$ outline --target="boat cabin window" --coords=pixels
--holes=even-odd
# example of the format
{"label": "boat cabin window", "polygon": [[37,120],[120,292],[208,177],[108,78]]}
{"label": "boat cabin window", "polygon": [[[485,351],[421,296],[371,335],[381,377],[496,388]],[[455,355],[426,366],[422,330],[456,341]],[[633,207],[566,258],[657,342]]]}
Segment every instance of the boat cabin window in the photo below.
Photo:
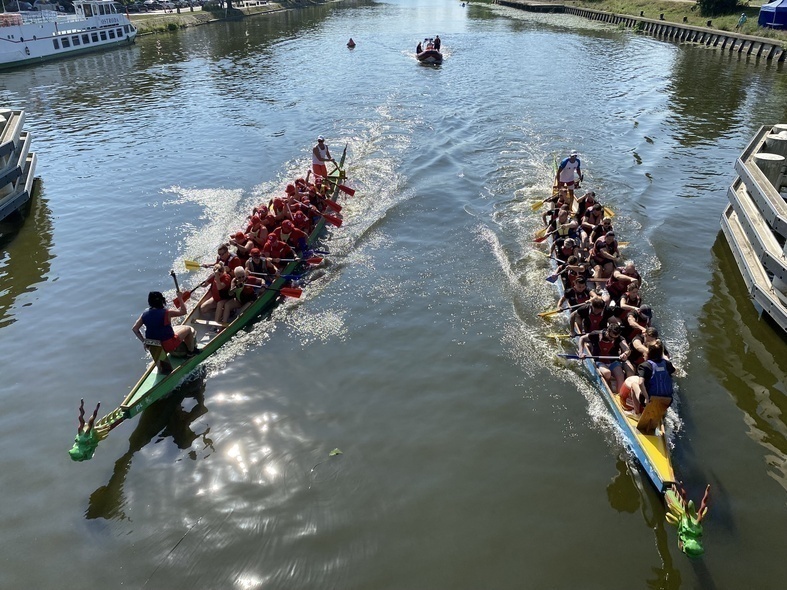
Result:
{"label": "boat cabin window", "polygon": [[127,33],[129,32],[129,25],[124,25],[123,28],[124,32]]}
{"label": "boat cabin window", "polygon": [[80,39],[78,35],[76,35],[71,38],[71,39],[73,46],[79,46],[80,44]]}
{"label": "boat cabin window", "polygon": [[122,29],[119,28],[115,31],[117,32],[117,36],[118,38],[122,38],[123,37],[123,33]]}
{"label": "boat cabin window", "polygon": [[61,40],[62,46],[64,48],[69,48],[70,46],[70,42],[68,38],[67,37],[63,37]]}
{"label": "boat cabin window", "polygon": [[82,6],[86,17],[90,17],[94,15],[93,14],[92,6],[88,4]]}
{"label": "boat cabin window", "polygon": [[100,37],[102,41],[106,41],[107,40],[107,36],[106,31],[101,31],[100,33]]}
{"label": "boat cabin window", "polygon": [[97,43],[99,41],[97,32],[96,34],[94,31],[91,35],[91,38],[93,43]]}
{"label": "boat cabin window", "polygon": [[60,49],[59,43],[58,39],[53,39],[53,45],[56,50]]}
{"label": "boat cabin window", "polygon": [[87,34],[83,34],[82,37],[82,43],[84,44],[88,44],[89,42],[89,35]]}
{"label": "boat cabin window", "polygon": [[110,40],[111,39],[115,39],[115,31],[114,29],[110,29],[108,32]]}

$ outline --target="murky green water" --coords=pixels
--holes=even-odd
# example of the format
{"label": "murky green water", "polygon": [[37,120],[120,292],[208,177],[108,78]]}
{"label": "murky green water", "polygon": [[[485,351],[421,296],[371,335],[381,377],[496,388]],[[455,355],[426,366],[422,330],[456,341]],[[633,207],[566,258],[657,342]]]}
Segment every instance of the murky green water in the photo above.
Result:
{"label": "murky green water", "polygon": [[[734,159],[760,124],[787,121],[787,86],[782,70],[691,46],[677,46],[580,19],[437,0],[385,2],[349,2],[139,39],[134,47],[2,74],[0,105],[26,108],[45,189],[25,225],[4,239],[0,256],[0,304],[4,517],[0,588],[64,588],[87,582],[104,588],[774,588],[783,584],[787,439],[786,340],[755,315],[718,228]],[[693,563],[680,554],[656,492],[631,463],[606,409],[580,370],[553,360],[560,348],[543,337],[550,328],[534,315],[554,303],[545,259],[530,241],[539,224],[529,205],[549,188],[552,159],[572,148],[581,151],[587,182],[617,211],[616,226],[647,278],[646,295],[684,373],[674,462],[692,497],[713,486],[704,560]],[[250,207],[280,191],[288,178],[305,171],[313,139],[323,133],[336,153],[346,144],[354,198],[344,201],[345,225],[328,237],[329,265],[309,284],[305,299],[284,306],[209,362],[204,376],[152,412],[115,430],[90,463],[71,464],[66,452],[75,433],[78,401],[114,408],[146,364],[130,330],[151,288],[169,289],[168,271],[187,258],[208,259],[224,236],[239,226]],[[447,59],[441,68],[419,66],[412,53],[419,38],[441,35]]]}

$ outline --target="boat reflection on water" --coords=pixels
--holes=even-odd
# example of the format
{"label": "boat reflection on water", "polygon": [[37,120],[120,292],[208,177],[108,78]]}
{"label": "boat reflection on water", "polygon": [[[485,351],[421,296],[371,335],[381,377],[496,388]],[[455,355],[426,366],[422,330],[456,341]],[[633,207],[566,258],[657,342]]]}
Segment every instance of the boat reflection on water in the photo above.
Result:
{"label": "boat reflection on water", "polygon": [[661,498],[643,478],[641,471],[635,467],[631,469],[623,457],[619,457],[615,464],[618,472],[607,487],[607,493],[611,507],[617,511],[633,514],[640,510],[648,527],[654,531],[656,546],[661,562],[661,566],[652,568],[656,578],[646,579],[646,587],[651,588],[669,589],[673,588],[677,589],[681,587],[681,573],[674,565],[670,550],[670,539],[666,528],[664,515],[665,509]]}
{"label": "boat reflection on water", "polygon": [[16,299],[22,294],[35,291],[36,285],[44,281],[50,269],[53,227],[52,214],[44,195],[43,183],[36,181],[31,200],[19,211],[0,222],[0,329],[14,322],[12,310]]}
{"label": "boat reflection on water", "polygon": [[[202,438],[202,448],[213,449],[213,440],[209,437],[210,427],[206,425],[201,432],[193,432],[192,427],[193,422],[209,411],[204,403],[205,383],[205,370],[199,370],[194,379],[188,381],[172,392],[172,394],[159,401],[143,412],[136,427],[129,438],[129,450],[115,462],[113,473],[107,484],[97,489],[90,495],[89,504],[84,517],[90,519],[123,520],[127,518],[124,509],[126,503],[123,493],[124,483],[129,472],[134,455],[155,439],[157,443],[170,437],[178,449],[191,449],[195,440]],[[192,459],[196,458],[194,450],[188,454]],[[186,402],[190,397],[197,403]]]}
{"label": "boat reflection on water", "polygon": [[739,409],[744,413],[749,436],[763,447],[767,457],[768,475],[787,491],[787,334],[766,314],[759,314],[752,303],[723,233],[719,233],[712,249],[715,265],[710,285],[712,296],[704,306],[700,315],[700,323],[704,336],[704,345],[710,369],[715,373]]}

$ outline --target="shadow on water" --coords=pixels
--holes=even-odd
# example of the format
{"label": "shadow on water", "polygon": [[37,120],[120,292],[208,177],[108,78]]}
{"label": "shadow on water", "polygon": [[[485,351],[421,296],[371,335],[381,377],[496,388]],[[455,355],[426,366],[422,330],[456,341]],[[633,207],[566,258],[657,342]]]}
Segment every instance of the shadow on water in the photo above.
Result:
{"label": "shadow on water", "polygon": [[33,189],[33,196],[27,205],[18,212],[0,222],[0,329],[15,321],[10,312],[17,298],[21,295],[35,290],[35,285],[42,282],[50,269],[50,265],[53,229],[52,216],[41,185],[38,190]]}
{"label": "shadow on water", "polygon": [[[204,403],[205,375],[201,374],[196,378],[184,384],[167,397],[157,402],[143,412],[135,429],[129,439],[129,450],[115,462],[113,473],[108,483],[97,489],[90,495],[89,504],[85,514],[86,519],[126,519],[124,508],[126,502],[123,495],[123,489],[126,477],[130,470],[134,455],[156,438],[155,443],[159,443],[170,437],[179,449],[190,449],[197,438],[202,438],[204,447],[213,449],[213,443],[209,436],[210,428],[206,427],[204,432],[196,433],[190,428],[193,422],[209,411]],[[182,402],[188,398],[192,398],[197,402],[190,410],[184,410]],[[195,450],[189,453],[189,458],[196,459]]]}

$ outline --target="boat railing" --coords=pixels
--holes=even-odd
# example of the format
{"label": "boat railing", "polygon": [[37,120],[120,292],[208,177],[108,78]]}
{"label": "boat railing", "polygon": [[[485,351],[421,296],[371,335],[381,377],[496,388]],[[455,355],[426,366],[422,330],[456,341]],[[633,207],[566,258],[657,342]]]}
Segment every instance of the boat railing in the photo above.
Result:
{"label": "boat railing", "polygon": [[50,10],[44,10],[40,11],[26,11],[20,12],[23,24],[37,24],[53,22],[74,22],[83,21],[84,18],[79,17],[75,14],[66,14],[60,13]]}

